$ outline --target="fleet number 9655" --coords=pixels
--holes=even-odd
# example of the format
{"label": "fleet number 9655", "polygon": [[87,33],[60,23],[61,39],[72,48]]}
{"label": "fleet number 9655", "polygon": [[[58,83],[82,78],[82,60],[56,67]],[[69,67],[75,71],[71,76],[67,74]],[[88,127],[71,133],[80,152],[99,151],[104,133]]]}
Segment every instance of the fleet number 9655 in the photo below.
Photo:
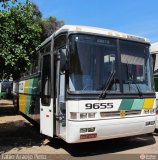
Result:
{"label": "fleet number 9655", "polygon": [[86,109],[109,109],[113,108],[113,103],[86,103],[85,105]]}

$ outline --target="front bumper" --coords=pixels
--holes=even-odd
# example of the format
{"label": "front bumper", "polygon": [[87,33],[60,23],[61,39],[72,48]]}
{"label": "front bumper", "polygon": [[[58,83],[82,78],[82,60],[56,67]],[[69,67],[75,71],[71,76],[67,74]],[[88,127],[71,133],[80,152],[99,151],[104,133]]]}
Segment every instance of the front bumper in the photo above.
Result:
{"label": "front bumper", "polygon": [[[66,142],[71,143],[78,143],[82,142],[93,141],[109,139],[122,137],[126,137],[131,136],[144,134],[148,133],[152,133],[155,129],[156,125],[155,123],[151,125],[146,125],[146,122],[156,122],[156,116],[145,116],[143,117],[126,118],[116,119],[101,120],[85,121],[75,121],[69,120],[67,121],[66,138]],[[83,128],[91,128],[95,127],[95,131],[92,133],[80,133],[80,129]],[[94,135],[96,136],[88,136],[87,138],[83,139],[81,139],[81,135],[89,135],[87,134]]]}

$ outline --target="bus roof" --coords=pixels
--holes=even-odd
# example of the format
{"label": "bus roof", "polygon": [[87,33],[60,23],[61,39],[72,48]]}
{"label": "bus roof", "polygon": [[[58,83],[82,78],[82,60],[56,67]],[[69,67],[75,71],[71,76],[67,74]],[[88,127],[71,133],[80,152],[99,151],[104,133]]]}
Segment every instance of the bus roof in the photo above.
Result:
{"label": "bus roof", "polygon": [[60,28],[60,29],[55,32],[55,36],[61,33],[62,32],[75,32],[90,33],[96,34],[105,35],[113,37],[117,37],[127,39],[138,41],[145,42],[149,43],[150,42],[149,39],[146,38],[133,35],[120,32],[106,29],[102,28],[94,27],[87,26],[71,25],[64,25],[64,26]]}
{"label": "bus roof", "polygon": [[154,42],[156,43],[151,44],[151,54],[155,54],[158,53],[158,42]]}
{"label": "bus roof", "polygon": [[48,41],[52,39],[51,38],[56,36],[60,34],[65,32],[74,33],[88,33],[102,35],[118,38],[122,38],[128,40],[130,40],[138,42],[146,43],[150,43],[149,39],[146,38],[133,35],[120,32],[106,29],[102,28],[86,26],[74,25],[65,25],[63,26],[55,32],[43,42],[40,46],[42,46],[48,42]]}

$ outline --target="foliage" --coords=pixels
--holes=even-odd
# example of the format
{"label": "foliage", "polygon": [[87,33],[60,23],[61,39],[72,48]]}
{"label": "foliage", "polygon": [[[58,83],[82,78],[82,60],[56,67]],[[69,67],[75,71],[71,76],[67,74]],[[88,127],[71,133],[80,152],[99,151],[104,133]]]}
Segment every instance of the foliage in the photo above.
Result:
{"label": "foliage", "polygon": [[38,12],[35,15],[33,11],[35,10],[32,5],[28,0],[24,4],[20,3],[18,3],[14,0],[9,1],[5,0],[1,0],[0,2],[4,8],[0,10],[0,65],[0,79],[7,78],[8,78],[12,75],[13,79],[19,78],[21,72],[24,72],[29,65],[30,65],[30,61],[33,57],[34,56],[32,51],[37,47],[40,42],[41,31],[42,31],[40,26],[39,23],[40,12]]}
{"label": "foliage", "polygon": [[41,39],[42,41],[46,39],[48,37],[54,32],[62,26],[64,25],[64,22],[62,21],[57,20],[56,17],[50,16],[50,17],[43,19],[41,24],[42,28],[42,32]]}
{"label": "foliage", "polygon": [[13,77],[11,78],[15,79],[19,78],[21,73],[26,71],[34,57],[35,56],[33,52],[38,45],[64,24],[64,22],[62,21],[57,20],[56,17],[51,16],[47,18],[43,19],[42,14],[38,8],[37,4],[32,3],[28,0],[24,3],[20,3],[15,0],[0,0],[0,3],[3,9],[0,10],[0,66],[0,79],[8,78]]}
{"label": "foliage", "polygon": [[42,42],[51,35],[58,29],[64,25],[64,21],[59,21],[56,17],[52,16],[46,18],[42,18],[42,14],[39,10],[38,6],[36,4],[32,3],[32,4],[34,15],[36,15],[36,20],[37,18],[38,22],[42,29],[41,38],[41,42]]}
{"label": "foliage", "polygon": [[41,42],[42,42],[51,35],[58,29],[64,25],[64,21],[59,21],[56,17],[52,16],[51,16],[47,18],[42,18],[42,14],[39,9],[37,5],[33,3],[32,4],[33,10],[35,17],[36,15],[36,20],[37,20],[42,29],[41,38]]}

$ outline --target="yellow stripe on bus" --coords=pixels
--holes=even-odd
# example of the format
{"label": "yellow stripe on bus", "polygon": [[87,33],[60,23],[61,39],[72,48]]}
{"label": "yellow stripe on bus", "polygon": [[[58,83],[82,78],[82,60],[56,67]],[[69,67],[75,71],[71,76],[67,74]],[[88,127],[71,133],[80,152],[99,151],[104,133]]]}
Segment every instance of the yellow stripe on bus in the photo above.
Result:
{"label": "yellow stripe on bus", "polygon": [[[23,95],[19,95],[19,110],[23,113],[27,112],[26,111],[27,97],[27,95]],[[29,86],[29,80],[26,80],[25,83],[24,90],[24,94],[25,92],[27,94],[28,92],[29,87],[28,89]]]}
{"label": "yellow stripe on bus", "polygon": [[26,80],[25,83],[24,89],[24,93],[28,93],[28,88],[29,90],[28,86],[29,88],[29,80]]}
{"label": "yellow stripe on bus", "polygon": [[25,95],[19,95],[19,108],[20,112],[25,113],[26,109],[26,104],[27,96]]}
{"label": "yellow stripe on bus", "polygon": [[154,100],[156,99],[152,98],[147,98],[145,99],[144,100],[144,104],[143,109],[152,109],[154,106]]}

